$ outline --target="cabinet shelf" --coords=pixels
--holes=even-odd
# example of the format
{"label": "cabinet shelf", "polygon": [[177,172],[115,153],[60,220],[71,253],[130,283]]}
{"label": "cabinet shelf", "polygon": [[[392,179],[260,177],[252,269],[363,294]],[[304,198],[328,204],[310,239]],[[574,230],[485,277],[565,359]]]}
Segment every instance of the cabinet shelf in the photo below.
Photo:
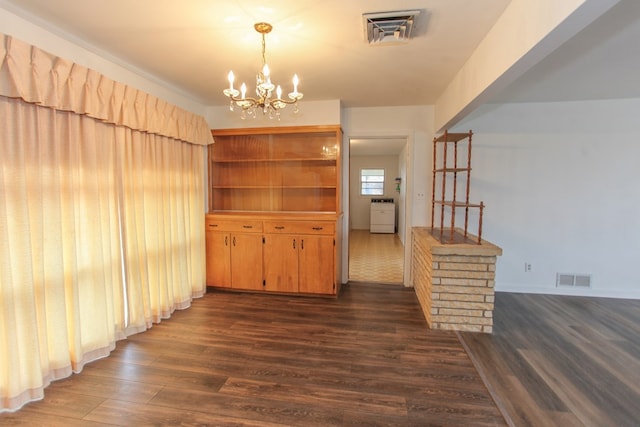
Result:
{"label": "cabinet shelf", "polygon": [[470,133],[454,133],[446,132],[438,137],[434,138],[434,143],[441,143],[460,142],[470,137]]}
{"label": "cabinet shelf", "polygon": [[233,186],[215,185],[211,188],[216,189],[277,189],[312,189],[319,188],[334,189],[337,187],[334,185],[303,185],[299,186],[293,185],[277,185],[247,186]]}
{"label": "cabinet shelf", "polygon": [[485,206],[481,203],[476,204],[474,203],[468,203],[460,201],[442,201],[436,200],[433,202],[437,205],[443,205],[449,207],[453,207],[457,208],[459,207],[466,208],[464,207],[475,208],[479,208]]}
{"label": "cabinet shelf", "polygon": [[301,157],[299,158],[268,158],[246,159],[212,159],[212,163],[233,163],[237,164],[250,163],[258,163],[262,162],[273,163],[290,163],[303,162],[308,163],[321,162],[334,163],[338,160],[335,158],[305,158]]}
{"label": "cabinet shelf", "polygon": [[275,211],[324,212],[341,213],[340,180],[340,146],[342,142],[342,133],[339,126],[300,126],[289,127],[212,130],[215,144],[209,145],[209,211],[242,210],[271,212]]}
{"label": "cabinet shelf", "polygon": [[433,171],[440,173],[444,172],[445,173],[459,173],[470,172],[471,170],[471,168],[439,168],[441,169],[436,169]]}

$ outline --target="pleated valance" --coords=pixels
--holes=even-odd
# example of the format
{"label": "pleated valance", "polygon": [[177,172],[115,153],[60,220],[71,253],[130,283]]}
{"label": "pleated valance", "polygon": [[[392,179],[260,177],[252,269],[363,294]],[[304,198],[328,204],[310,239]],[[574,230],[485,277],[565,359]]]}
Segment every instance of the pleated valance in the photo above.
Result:
{"label": "pleated valance", "polygon": [[0,34],[2,41],[0,48],[0,96],[22,99],[26,102],[33,103],[55,109],[83,114],[102,121],[201,145],[207,145],[213,143],[209,127],[204,118],[130,86],[114,81],[96,71],[51,54],[5,34]]}

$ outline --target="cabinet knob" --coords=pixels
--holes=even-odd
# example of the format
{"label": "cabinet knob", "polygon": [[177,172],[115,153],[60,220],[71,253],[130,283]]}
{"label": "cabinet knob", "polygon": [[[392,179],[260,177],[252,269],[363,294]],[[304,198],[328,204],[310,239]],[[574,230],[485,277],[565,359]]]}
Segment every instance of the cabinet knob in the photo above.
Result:
{"label": "cabinet knob", "polygon": [[275,226],[274,228],[278,230],[282,230],[286,228],[283,226]]}
{"label": "cabinet knob", "polygon": [[218,224],[208,224],[209,227],[218,227]]}
{"label": "cabinet knob", "polygon": [[254,227],[250,225],[243,225],[242,227],[246,229],[251,229]]}
{"label": "cabinet knob", "polygon": [[323,227],[312,227],[312,229],[318,231],[323,230]]}

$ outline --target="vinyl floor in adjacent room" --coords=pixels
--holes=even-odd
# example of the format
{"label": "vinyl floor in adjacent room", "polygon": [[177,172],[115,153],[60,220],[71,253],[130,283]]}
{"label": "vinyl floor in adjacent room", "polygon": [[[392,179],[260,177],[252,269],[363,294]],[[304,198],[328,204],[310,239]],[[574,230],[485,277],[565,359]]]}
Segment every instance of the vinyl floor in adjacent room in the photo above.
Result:
{"label": "vinyl floor in adjacent room", "polygon": [[349,281],[402,284],[404,276],[403,272],[404,266],[404,247],[398,235],[389,233],[371,233],[367,230],[351,230],[349,237]]}
{"label": "vinyl floor in adjacent room", "polygon": [[501,426],[504,420],[455,333],[428,329],[413,290],[394,285],[353,283],[345,286],[339,299],[330,299],[216,292],[194,301],[191,308],[181,311],[147,331],[120,342],[110,357],[90,363],[81,373],[53,383],[46,389],[44,401],[31,403],[16,413],[0,415],[0,425],[85,426],[113,425],[128,426],[166,425],[179,426]]}

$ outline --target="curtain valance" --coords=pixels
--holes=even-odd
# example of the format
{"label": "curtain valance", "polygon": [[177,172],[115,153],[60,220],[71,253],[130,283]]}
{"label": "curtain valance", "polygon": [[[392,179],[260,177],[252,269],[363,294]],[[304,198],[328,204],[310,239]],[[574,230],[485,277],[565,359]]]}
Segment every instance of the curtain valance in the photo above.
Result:
{"label": "curtain valance", "polygon": [[135,130],[152,133],[173,138],[195,144],[206,145],[214,142],[208,125],[203,117],[185,110],[144,92],[110,79],[96,71],[51,54],[5,34],[0,34],[0,96],[22,99],[27,102],[36,104],[59,110],[70,111],[113,124],[125,126]]}

